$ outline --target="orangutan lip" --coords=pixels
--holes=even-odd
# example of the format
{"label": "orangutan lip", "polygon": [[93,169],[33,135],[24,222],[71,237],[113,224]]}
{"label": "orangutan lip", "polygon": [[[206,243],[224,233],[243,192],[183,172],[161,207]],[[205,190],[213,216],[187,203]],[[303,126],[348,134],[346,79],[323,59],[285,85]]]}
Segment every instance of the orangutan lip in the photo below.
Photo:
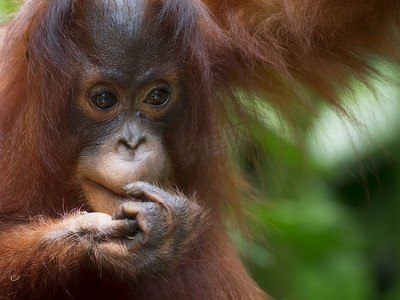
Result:
{"label": "orangutan lip", "polygon": [[89,185],[95,186],[99,189],[101,189],[105,191],[109,194],[115,197],[116,196],[121,197],[121,195],[124,199],[128,198],[128,196],[121,187],[120,191],[116,191],[115,189],[110,188],[99,182],[94,180],[89,177],[86,177],[86,180]]}

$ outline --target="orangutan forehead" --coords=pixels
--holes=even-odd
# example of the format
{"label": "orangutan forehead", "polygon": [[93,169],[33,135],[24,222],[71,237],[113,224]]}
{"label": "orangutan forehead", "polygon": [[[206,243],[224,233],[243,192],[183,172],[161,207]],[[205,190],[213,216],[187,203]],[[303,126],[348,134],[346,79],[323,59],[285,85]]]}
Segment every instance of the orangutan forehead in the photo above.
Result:
{"label": "orangutan forehead", "polygon": [[170,59],[174,56],[173,52],[177,52],[175,48],[179,46],[175,44],[171,43],[171,31],[165,23],[163,24],[157,21],[159,13],[160,6],[156,7],[155,4],[159,1],[129,0],[97,0],[95,1],[87,1],[84,10],[83,23],[87,36],[80,44],[82,48],[96,65],[117,69],[126,74],[127,77],[135,75],[135,77],[150,69],[160,65],[164,62],[166,57]]}
{"label": "orangutan forehead", "polygon": [[145,7],[144,0],[98,0],[94,1],[88,1],[85,6],[85,16],[87,29],[92,36],[93,35],[97,41],[109,39],[115,41],[115,40],[128,41],[138,37],[143,29],[143,22]]}

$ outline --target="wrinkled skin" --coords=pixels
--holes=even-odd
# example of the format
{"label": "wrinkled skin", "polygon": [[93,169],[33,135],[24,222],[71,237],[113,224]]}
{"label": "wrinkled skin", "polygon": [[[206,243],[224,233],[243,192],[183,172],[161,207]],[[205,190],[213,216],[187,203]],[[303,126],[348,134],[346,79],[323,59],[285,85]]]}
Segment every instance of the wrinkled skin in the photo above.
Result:
{"label": "wrinkled skin", "polygon": [[166,270],[172,267],[176,256],[193,242],[190,238],[192,231],[199,222],[201,211],[199,206],[182,197],[170,194],[155,186],[145,182],[135,182],[125,187],[129,200],[122,201],[116,208],[112,217],[108,214],[96,212],[90,213],[83,213],[71,219],[67,219],[59,225],[57,229],[46,236],[46,243],[63,238],[76,238],[94,253],[103,265],[119,265],[122,271],[125,267],[127,272],[144,273],[152,273]]}

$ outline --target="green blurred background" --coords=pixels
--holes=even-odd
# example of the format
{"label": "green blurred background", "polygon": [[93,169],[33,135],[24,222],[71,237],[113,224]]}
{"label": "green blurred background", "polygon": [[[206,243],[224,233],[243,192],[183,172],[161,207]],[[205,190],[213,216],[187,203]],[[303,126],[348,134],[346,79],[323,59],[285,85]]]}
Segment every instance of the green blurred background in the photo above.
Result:
{"label": "green blurred background", "polygon": [[[230,231],[234,240],[255,280],[268,292],[277,299],[298,300],[396,300],[400,299],[400,192],[400,170],[399,166],[400,148],[400,90],[385,83],[375,82],[377,93],[375,98],[366,88],[356,87],[356,100],[346,100],[347,108],[355,114],[359,123],[352,123],[338,116],[326,107],[320,106],[320,119],[312,121],[305,117],[299,128],[303,143],[296,142],[284,122],[277,118],[273,110],[266,107],[261,125],[247,124],[254,127],[257,146],[265,151],[261,164],[257,168],[243,156],[235,159],[245,169],[250,180],[262,193],[259,197],[262,201],[247,200],[245,209],[251,213],[248,219],[250,240],[235,230]],[[8,15],[17,9],[19,1],[0,0],[0,21],[6,21]],[[380,69],[395,80],[400,73],[383,64]]]}

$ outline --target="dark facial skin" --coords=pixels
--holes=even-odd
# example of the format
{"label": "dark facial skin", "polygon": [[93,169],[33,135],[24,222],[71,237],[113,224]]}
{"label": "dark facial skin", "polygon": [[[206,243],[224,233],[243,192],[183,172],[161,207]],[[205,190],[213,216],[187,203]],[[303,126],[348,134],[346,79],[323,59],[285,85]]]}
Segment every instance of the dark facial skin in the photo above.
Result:
{"label": "dark facial skin", "polygon": [[[94,10],[93,4],[86,8],[90,12],[86,19],[89,44],[82,45],[88,50],[86,55],[90,58],[83,66],[80,88],[76,102],[82,116],[77,132],[89,140],[86,147],[82,150],[76,172],[84,179],[83,187],[88,200],[93,209],[111,214],[115,208],[111,193],[127,196],[123,188],[126,184],[137,181],[156,182],[164,181],[170,177],[170,164],[163,142],[163,132],[171,114],[179,108],[179,86],[175,69],[169,66],[177,64],[172,60],[165,64],[165,57],[168,51],[153,34],[140,31],[138,25],[142,23],[144,8],[140,0],[136,3],[119,1],[106,4],[96,1]],[[97,133],[93,136],[93,131]]]}
{"label": "dark facial skin", "polygon": [[171,122],[178,122],[179,112],[184,102],[180,97],[179,75],[176,70],[178,54],[168,47],[168,32],[155,31],[143,32],[136,28],[142,21],[145,8],[140,0],[136,3],[117,1],[113,4],[104,4],[111,1],[97,1],[83,10],[86,33],[85,42],[77,41],[86,57],[86,61],[82,62],[79,88],[73,107],[70,128],[81,149],[75,169],[74,180],[80,184],[84,199],[93,212],[79,216],[74,222],[69,221],[64,224],[70,232],[78,233],[86,238],[80,239],[96,252],[104,265],[119,265],[137,273],[157,271],[171,266],[175,256],[181,255],[191,243],[188,237],[196,229],[201,211],[198,205],[175,192],[166,192],[155,184],[167,187],[173,185],[173,171],[163,139],[164,132]]}

